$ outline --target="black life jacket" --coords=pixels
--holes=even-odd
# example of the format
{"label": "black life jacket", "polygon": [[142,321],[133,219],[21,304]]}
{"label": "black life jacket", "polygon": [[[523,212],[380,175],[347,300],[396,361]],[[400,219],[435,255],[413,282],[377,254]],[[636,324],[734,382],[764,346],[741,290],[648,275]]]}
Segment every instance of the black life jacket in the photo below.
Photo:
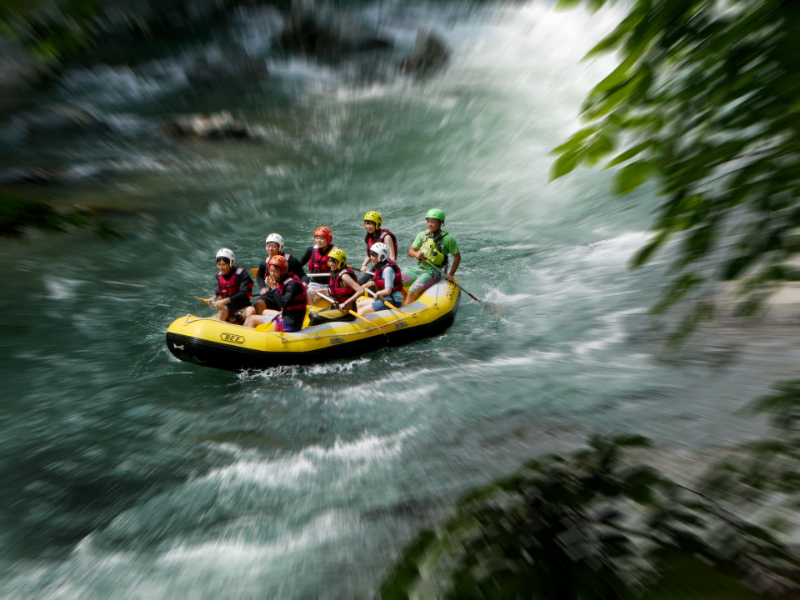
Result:
{"label": "black life jacket", "polygon": [[392,288],[392,293],[400,291],[401,293],[403,290],[402,278],[400,268],[395,262],[390,259],[387,259],[375,267],[373,279],[376,291],[384,290],[386,286],[383,277],[383,270],[388,266],[393,268],[395,273]]}
{"label": "black life jacket", "polygon": [[442,240],[448,234],[441,229],[435,234],[428,231],[423,239],[420,249],[426,257],[428,262],[443,270],[447,265],[449,261],[449,255],[445,254],[442,244]]}
{"label": "black life jacket", "polygon": [[[241,287],[241,276],[244,271],[241,267],[238,267],[230,270],[226,278],[221,272],[217,274],[218,284],[217,295],[223,298],[226,298],[234,295],[240,291]],[[253,297],[252,290],[254,283],[249,281],[247,297]]]}
{"label": "black life jacket", "polygon": [[388,235],[391,237],[394,248],[394,252],[396,257],[398,256],[398,242],[396,237],[390,230],[386,229],[380,229],[378,233],[377,240],[373,240],[373,239],[368,233],[365,237],[365,242],[367,246],[367,255],[369,255],[370,250],[373,244],[380,242],[382,243],[386,235]]}
{"label": "black life jacket", "polygon": [[338,303],[342,304],[354,294],[354,290],[342,280],[345,274],[349,275],[356,282],[358,281],[358,277],[352,267],[348,266],[344,269],[340,269],[337,273],[332,273],[329,286],[330,290],[330,296]]}
{"label": "black life jacket", "polygon": [[330,268],[328,262],[328,253],[336,246],[333,244],[329,244],[325,249],[324,253],[320,251],[320,249],[316,247],[313,248],[308,264],[310,273],[319,273],[330,272]]}
{"label": "black life jacket", "polygon": [[299,286],[301,291],[293,297],[290,304],[282,309],[286,311],[305,310],[307,306],[307,291],[301,280],[294,274],[287,273],[286,277],[281,281],[276,284],[279,295],[283,296],[286,288],[291,281],[296,282]]}

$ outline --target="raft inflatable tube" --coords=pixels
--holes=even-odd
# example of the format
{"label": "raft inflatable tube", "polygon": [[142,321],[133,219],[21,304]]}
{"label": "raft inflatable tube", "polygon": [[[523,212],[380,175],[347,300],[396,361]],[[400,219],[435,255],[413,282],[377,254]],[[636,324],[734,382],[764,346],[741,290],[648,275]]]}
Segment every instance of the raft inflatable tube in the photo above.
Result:
{"label": "raft inflatable tube", "polygon": [[[440,333],[453,324],[460,300],[460,288],[451,282],[442,280],[427,290],[412,304],[399,307],[400,311],[387,310],[365,315],[369,323],[359,320],[308,326],[308,312],[302,329],[296,333],[274,332],[274,324],[263,324],[254,329],[223,322],[213,318],[190,315],[176,319],[167,329],[166,340],[169,351],[180,360],[210,367],[233,371],[260,370],[275,366],[305,364],[352,357],[388,346],[399,345]],[[313,311],[328,306],[326,302],[320,301]],[[337,316],[336,311],[329,311],[323,316]]]}

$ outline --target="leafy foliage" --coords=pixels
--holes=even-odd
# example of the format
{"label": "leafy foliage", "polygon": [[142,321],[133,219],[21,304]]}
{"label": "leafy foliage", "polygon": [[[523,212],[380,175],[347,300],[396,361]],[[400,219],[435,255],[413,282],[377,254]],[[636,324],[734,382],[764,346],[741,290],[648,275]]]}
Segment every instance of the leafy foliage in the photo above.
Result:
{"label": "leafy foliage", "polygon": [[[741,580],[780,596],[795,593],[785,576],[794,574],[793,558],[769,531],[733,515],[710,497],[678,484],[646,465],[633,465],[623,459],[628,448],[649,444],[640,436],[595,437],[590,440],[590,447],[566,457],[546,457],[529,462],[523,471],[463,497],[453,518],[437,529],[423,532],[407,550],[382,589],[382,598],[435,597],[458,598],[639,598],[646,589],[648,598],[666,597],[687,585],[695,591],[688,597],[714,597],[699,592],[712,580],[731,598],[756,597],[741,584]],[[665,576],[675,577],[676,568],[685,579],[665,585]]]}
{"label": "leafy foliage", "polygon": [[[775,0],[634,0],[630,11],[617,28],[591,50],[586,58],[616,50],[621,62],[617,68],[593,88],[581,109],[586,126],[553,151],[557,156],[551,177],[562,177],[581,164],[593,165],[605,160],[607,167],[624,165],[615,175],[612,188],[617,195],[629,194],[653,178],[664,201],[658,209],[653,240],[633,258],[633,268],[648,263],[672,236],[679,236],[679,249],[671,265],[678,283],[668,288],[656,310],[661,313],[683,298],[696,298],[708,281],[742,279],[741,292],[744,313],[757,310],[768,293],[783,281],[796,279],[797,274],[784,263],[798,248],[793,230],[800,226],[800,127],[800,4]],[[707,317],[711,312],[706,304],[691,315],[692,320]],[[586,0],[591,10],[603,6],[607,0]],[[576,0],[560,0],[559,5],[567,9],[580,3]]]}
{"label": "leafy foliage", "polygon": [[0,0],[0,36],[18,42],[46,65],[54,63],[66,53],[75,51],[88,44],[94,39],[92,20],[100,10],[101,0],[62,0],[58,2],[48,2],[37,0]]}
{"label": "leafy foliage", "polygon": [[63,233],[73,227],[90,227],[103,238],[118,237],[117,233],[104,221],[98,218],[91,210],[86,208],[72,207],[63,211],[58,211],[44,201],[33,200],[18,195],[0,191],[0,236],[13,237],[19,237],[28,229],[37,229],[50,232]]}

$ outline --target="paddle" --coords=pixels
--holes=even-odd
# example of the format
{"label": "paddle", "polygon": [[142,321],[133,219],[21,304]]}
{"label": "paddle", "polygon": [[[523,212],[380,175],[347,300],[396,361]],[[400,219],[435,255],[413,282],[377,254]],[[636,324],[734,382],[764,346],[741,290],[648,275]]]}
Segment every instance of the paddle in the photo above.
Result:
{"label": "paddle", "polygon": [[[352,310],[347,310],[348,313],[363,321],[372,327],[377,328],[385,335],[387,335],[385,331],[383,331],[382,326],[372,322],[356,312]],[[337,303],[330,297],[323,294],[317,294],[322,298],[327,301],[333,304]]]}
{"label": "paddle", "polygon": [[199,297],[197,296],[193,296],[197,299],[202,301],[208,305],[211,306],[212,304],[212,302],[206,298]]}
{"label": "paddle", "polygon": [[[475,301],[480,303],[491,304],[484,300],[475,296],[468,291],[455,281],[450,282],[455,285],[459,288],[471,298]],[[428,264],[444,278],[445,276],[444,272],[436,266],[428,261],[427,260]]]}
{"label": "paddle", "polygon": [[[397,311],[402,313],[403,311],[386,300],[383,300],[384,304],[393,309]],[[378,300],[378,297],[376,293],[372,291],[368,288],[364,287],[363,289],[374,298]]]}

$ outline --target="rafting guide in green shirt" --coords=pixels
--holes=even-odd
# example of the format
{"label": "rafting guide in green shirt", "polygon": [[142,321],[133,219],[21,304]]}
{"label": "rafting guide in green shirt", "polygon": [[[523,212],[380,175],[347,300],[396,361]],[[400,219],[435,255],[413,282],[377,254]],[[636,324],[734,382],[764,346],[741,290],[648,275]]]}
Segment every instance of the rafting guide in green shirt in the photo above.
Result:
{"label": "rafting guide in green shirt", "polygon": [[[433,208],[426,213],[427,230],[419,233],[408,251],[408,256],[415,258],[419,261],[417,266],[404,269],[403,274],[412,282],[406,300],[407,304],[413,302],[428,288],[440,280],[441,275],[432,265],[446,273],[445,280],[452,281],[461,260],[459,249],[455,239],[442,229],[445,221],[445,214],[441,209]],[[447,270],[451,254],[453,259],[449,272]]]}

